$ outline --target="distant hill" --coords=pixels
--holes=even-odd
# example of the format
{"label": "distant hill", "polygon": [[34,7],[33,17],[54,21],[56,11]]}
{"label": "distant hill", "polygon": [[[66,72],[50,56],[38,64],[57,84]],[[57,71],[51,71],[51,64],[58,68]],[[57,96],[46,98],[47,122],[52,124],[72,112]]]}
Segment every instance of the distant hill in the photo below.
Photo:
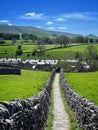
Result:
{"label": "distant hill", "polygon": [[4,25],[0,25],[0,32],[8,33],[21,34],[25,33],[37,35],[42,36],[50,36],[49,32],[44,30],[40,29],[30,26],[14,26]]}
{"label": "distant hill", "polygon": [[[35,35],[40,36],[52,37],[56,37],[62,35],[66,35],[71,38],[74,37],[78,36],[80,34],[74,34],[66,32],[62,32],[50,31],[38,28],[30,26],[17,26],[3,25],[1,23],[0,28],[0,32],[3,33],[1,32],[5,33],[9,33],[20,34],[26,33]],[[92,34],[88,35],[87,37],[91,39],[91,38],[94,39],[98,39],[98,37]]]}
{"label": "distant hill", "polygon": [[0,32],[6,33],[10,33],[19,34],[26,33],[35,35],[40,36],[55,37],[62,35],[66,35],[70,37],[78,36],[75,34],[73,34],[65,32],[61,32],[51,31],[45,30],[30,26],[14,26],[4,25],[0,25]]}
{"label": "distant hill", "polygon": [[92,34],[88,34],[90,35],[86,36],[90,39],[96,39],[94,40],[98,39],[98,37]]}

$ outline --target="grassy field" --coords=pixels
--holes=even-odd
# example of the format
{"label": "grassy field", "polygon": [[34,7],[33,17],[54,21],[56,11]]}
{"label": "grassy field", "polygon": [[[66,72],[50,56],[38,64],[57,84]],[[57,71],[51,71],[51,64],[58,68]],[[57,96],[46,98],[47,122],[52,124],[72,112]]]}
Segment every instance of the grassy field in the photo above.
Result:
{"label": "grassy field", "polygon": [[25,98],[35,95],[45,84],[49,74],[49,72],[36,71],[30,70],[22,70],[22,74],[20,75],[0,75],[0,101],[8,101],[14,98]]}
{"label": "grassy field", "polygon": [[87,98],[94,102],[98,105],[98,72],[91,72],[87,73],[65,73],[65,77],[67,81],[67,82],[78,94]]}
{"label": "grassy field", "polygon": [[47,51],[46,54],[49,55],[49,56],[54,58],[55,60],[58,56],[58,59],[73,59],[75,55],[76,52],[84,52],[86,49],[88,45],[94,45],[98,51],[98,44],[89,44],[87,45],[79,45],[73,46],[69,46],[66,48],[60,48],[52,50]]}
{"label": "grassy field", "polygon": [[4,40],[5,43],[2,45],[19,45],[20,44],[27,45],[25,44],[30,45],[35,43],[31,40],[25,40],[19,41],[21,40],[16,40],[14,44],[12,40]]}
{"label": "grassy field", "polygon": [[[16,51],[17,49],[17,45],[14,46],[10,45],[12,46],[0,46],[0,53],[5,53],[5,51],[12,53]],[[36,45],[22,45],[22,51],[25,52],[32,52],[32,50],[36,48]],[[46,45],[45,48],[47,49],[54,48],[56,46],[54,45]]]}
{"label": "grassy field", "polygon": [[[59,46],[57,45],[52,44],[54,45],[45,45],[45,49],[51,49],[52,47],[52,50],[48,50],[44,52],[46,53],[42,56],[38,55],[32,57],[32,53],[31,55],[33,49],[36,49],[37,46],[33,45],[22,45],[22,49],[23,53],[21,56],[18,56],[22,58],[22,59],[26,59],[27,57],[27,53],[26,53],[27,51],[30,55],[29,59],[30,57],[30,59],[33,58],[37,58],[42,59],[42,58],[46,59],[44,58],[49,59],[75,59],[75,56],[76,52],[84,52],[86,49],[88,45],[93,45],[94,45],[97,50],[98,50],[98,44],[94,44],[95,43],[91,44],[86,45],[88,44],[86,44],[80,45],[82,44],[78,45],[70,45],[66,48],[54,48]],[[12,45],[8,46],[0,46],[0,58],[5,57],[13,57],[15,54],[16,49],[17,51],[17,45],[12,46]],[[14,54],[11,54],[12,53]]]}

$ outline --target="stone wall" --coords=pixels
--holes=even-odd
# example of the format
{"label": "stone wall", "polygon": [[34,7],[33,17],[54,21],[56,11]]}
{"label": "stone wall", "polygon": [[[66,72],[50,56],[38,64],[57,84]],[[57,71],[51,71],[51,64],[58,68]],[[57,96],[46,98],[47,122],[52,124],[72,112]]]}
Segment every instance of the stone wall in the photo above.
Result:
{"label": "stone wall", "polygon": [[12,101],[8,102],[0,102],[0,130],[44,130],[44,126],[47,118],[48,108],[50,103],[51,89],[52,84],[55,73],[55,70],[53,70],[47,80],[46,84],[38,94],[32,97],[25,99],[13,99]]}
{"label": "stone wall", "polygon": [[66,82],[63,72],[62,68],[60,74],[60,80],[63,92],[64,92],[65,99],[67,100],[68,104],[70,107],[75,113],[75,114],[80,126],[85,130],[98,130],[98,105],[97,107],[94,103],[87,99],[78,95],[75,91],[70,88],[70,87]]}
{"label": "stone wall", "polygon": [[8,66],[0,66],[0,74],[16,74],[20,75],[21,73],[20,69],[16,67]]}

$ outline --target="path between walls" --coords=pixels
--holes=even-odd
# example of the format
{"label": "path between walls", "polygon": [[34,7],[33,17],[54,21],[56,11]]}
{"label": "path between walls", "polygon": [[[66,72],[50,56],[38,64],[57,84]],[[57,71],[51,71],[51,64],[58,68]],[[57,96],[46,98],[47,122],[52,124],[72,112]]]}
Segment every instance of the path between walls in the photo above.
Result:
{"label": "path between walls", "polygon": [[59,73],[57,73],[55,77],[53,85],[54,99],[54,119],[53,126],[53,130],[69,130],[69,120],[68,115],[64,109],[64,105],[62,100],[59,88]]}

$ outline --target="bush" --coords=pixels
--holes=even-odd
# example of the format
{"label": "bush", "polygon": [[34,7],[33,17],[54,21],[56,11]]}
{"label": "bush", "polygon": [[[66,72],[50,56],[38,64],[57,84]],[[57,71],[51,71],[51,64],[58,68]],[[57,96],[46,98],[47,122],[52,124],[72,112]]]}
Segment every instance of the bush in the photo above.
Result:
{"label": "bush", "polygon": [[22,53],[22,46],[20,45],[18,45],[18,47],[16,51],[16,55],[22,55],[23,51]]}

